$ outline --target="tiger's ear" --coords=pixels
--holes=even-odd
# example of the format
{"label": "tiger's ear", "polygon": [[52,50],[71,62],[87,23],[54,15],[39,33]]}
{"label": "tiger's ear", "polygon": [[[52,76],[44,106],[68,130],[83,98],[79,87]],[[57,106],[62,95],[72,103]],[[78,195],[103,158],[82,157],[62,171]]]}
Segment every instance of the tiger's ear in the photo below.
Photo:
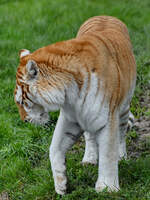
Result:
{"label": "tiger's ear", "polygon": [[19,51],[19,57],[21,58],[25,56],[30,54],[30,51],[26,49],[23,49]]}
{"label": "tiger's ear", "polygon": [[29,60],[26,65],[27,74],[30,79],[33,79],[37,77],[39,70],[37,64],[34,60]]}

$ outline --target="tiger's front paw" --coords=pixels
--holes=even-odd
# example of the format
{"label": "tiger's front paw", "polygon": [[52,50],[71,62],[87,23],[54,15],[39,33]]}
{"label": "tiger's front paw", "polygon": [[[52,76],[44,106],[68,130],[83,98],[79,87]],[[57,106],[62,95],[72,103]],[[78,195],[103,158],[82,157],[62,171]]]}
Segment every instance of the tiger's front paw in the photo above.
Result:
{"label": "tiger's front paw", "polygon": [[97,164],[98,156],[97,150],[96,146],[90,145],[90,142],[87,146],[86,144],[86,147],[83,159],[82,160],[82,164],[84,165],[89,164],[96,165]]}
{"label": "tiger's front paw", "polygon": [[82,160],[82,164],[84,165],[89,164],[96,165],[97,163],[97,157],[92,156],[94,157],[86,157],[84,156]]}
{"label": "tiger's front paw", "polygon": [[66,194],[66,188],[67,180],[66,176],[62,175],[58,175],[60,176],[56,176],[55,179],[55,190],[57,194],[62,195]]}
{"label": "tiger's front paw", "polygon": [[95,188],[96,192],[101,192],[105,189],[109,192],[118,192],[119,190],[120,189],[118,184],[106,184],[102,182],[101,184],[101,182],[97,182]]}

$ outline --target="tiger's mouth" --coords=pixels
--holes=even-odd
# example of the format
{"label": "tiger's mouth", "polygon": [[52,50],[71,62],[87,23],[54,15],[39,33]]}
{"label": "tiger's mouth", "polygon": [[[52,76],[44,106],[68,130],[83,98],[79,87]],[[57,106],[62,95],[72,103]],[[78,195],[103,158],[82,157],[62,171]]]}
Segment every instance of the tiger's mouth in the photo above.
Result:
{"label": "tiger's mouth", "polygon": [[35,113],[37,114],[31,112],[30,113],[29,112],[24,120],[24,122],[28,122],[36,125],[44,125],[44,126],[49,124],[50,122],[50,118],[48,113],[46,112],[44,112],[39,114]]}

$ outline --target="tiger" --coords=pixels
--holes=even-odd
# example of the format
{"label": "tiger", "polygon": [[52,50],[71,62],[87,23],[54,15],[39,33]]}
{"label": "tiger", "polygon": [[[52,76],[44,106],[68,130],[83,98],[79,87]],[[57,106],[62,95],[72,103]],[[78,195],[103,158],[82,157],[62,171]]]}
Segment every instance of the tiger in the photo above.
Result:
{"label": "tiger", "polygon": [[95,186],[96,191],[99,192],[106,188],[110,192],[119,190],[118,163],[121,158],[126,157],[126,146],[125,137],[128,125],[129,117],[133,119],[130,109],[130,105],[136,83],[136,64],[128,31],[126,26],[123,22],[116,18],[111,16],[96,16],[89,19],[81,25],[75,38],[48,45],[38,49],[32,53],[28,49],[23,49],[19,52],[20,62],[16,74],[16,85],[14,93],[14,98],[18,108],[22,120],[37,124],[44,124],[49,122],[49,112],[60,110],[60,112],[53,135],[49,151],[49,156],[54,180],[55,190],[57,194],[64,195],[67,189],[66,164],[65,160],[67,151],[75,144],[83,134],[85,137],[85,152],[82,162],[87,163],[96,164],[98,160],[98,177]]}

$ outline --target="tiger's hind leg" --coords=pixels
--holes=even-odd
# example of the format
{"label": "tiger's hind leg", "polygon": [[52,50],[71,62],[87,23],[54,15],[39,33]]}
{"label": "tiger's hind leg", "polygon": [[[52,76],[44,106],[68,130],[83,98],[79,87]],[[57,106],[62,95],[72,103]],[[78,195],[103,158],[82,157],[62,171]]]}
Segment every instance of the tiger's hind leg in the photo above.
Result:
{"label": "tiger's hind leg", "polygon": [[95,187],[96,191],[99,192],[106,188],[110,192],[119,190],[118,168],[118,159],[119,133],[119,114],[116,110],[109,118],[107,123],[105,125],[101,130],[97,132],[97,137],[96,139],[98,144],[99,158],[99,169],[98,178]]}
{"label": "tiger's hind leg", "polygon": [[98,154],[98,149],[96,141],[95,134],[92,134],[88,132],[84,132],[85,142],[85,151],[84,156],[82,160],[82,163],[85,164],[92,164],[96,165],[97,164]]}
{"label": "tiger's hind leg", "polygon": [[124,159],[122,158],[127,159],[126,144],[126,134],[127,130],[130,130],[132,128],[134,120],[134,116],[133,115],[129,109],[129,107],[123,111],[120,115],[120,120],[119,127],[120,137],[119,152],[119,160]]}

